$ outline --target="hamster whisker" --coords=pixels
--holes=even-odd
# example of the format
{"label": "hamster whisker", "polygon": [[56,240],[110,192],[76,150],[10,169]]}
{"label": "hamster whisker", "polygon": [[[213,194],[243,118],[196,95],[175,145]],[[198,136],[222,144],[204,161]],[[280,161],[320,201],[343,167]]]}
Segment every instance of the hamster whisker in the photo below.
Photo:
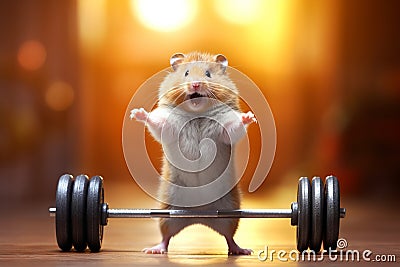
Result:
{"label": "hamster whisker", "polygon": [[224,98],[228,97],[233,93],[235,93],[231,90],[227,90],[226,88],[217,87],[213,87],[212,90],[214,95],[219,96],[216,99],[220,100],[221,102],[223,97]]}
{"label": "hamster whisker", "polygon": [[174,98],[173,103],[176,103],[179,98],[183,96],[182,95],[186,94],[185,93],[182,89],[181,94],[180,92],[176,98],[175,96],[175,100]]}
{"label": "hamster whisker", "polygon": [[214,94],[211,90],[207,89],[206,92],[206,93],[209,98],[212,98],[218,100],[220,99],[218,98],[217,95]]}
{"label": "hamster whisker", "polygon": [[181,87],[177,86],[172,88],[171,89],[160,96],[158,97],[162,98],[166,96],[167,95],[173,95],[179,93],[181,93],[179,92],[183,89]]}

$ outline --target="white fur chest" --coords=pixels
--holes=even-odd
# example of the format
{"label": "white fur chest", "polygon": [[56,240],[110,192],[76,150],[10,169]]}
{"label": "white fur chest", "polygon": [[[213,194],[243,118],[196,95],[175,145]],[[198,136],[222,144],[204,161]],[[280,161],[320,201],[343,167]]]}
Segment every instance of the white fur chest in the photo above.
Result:
{"label": "white fur chest", "polygon": [[228,144],[223,143],[220,139],[223,128],[219,122],[211,117],[188,117],[181,114],[172,114],[167,121],[167,126],[165,138],[163,134],[161,139],[163,146],[164,154],[170,167],[171,173],[170,181],[183,186],[198,186],[207,184],[223,175],[232,175],[233,168],[232,163],[232,146]]}

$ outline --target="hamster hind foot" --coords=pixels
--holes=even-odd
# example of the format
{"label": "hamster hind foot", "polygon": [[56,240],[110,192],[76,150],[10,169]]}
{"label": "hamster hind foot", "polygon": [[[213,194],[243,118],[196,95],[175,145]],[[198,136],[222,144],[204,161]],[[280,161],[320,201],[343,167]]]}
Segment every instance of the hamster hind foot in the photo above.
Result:
{"label": "hamster hind foot", "polygon": [[[228,255],[251,255],[254,251],[250,249],[244,249],[238,246],[232,237],[225,237],[228,245]],[[166,254],[168,250],[168,247],[170,238],[166,238],[168,239],[163,239],[163,241],[157,245],[154,246],[150,248],[145,248],[141,251],[147,254]]]}
{"label": "hamster hind foot", "polygon": [[228,255],[251,255],[253,252],[253,250],[249,249],[244,249],[238,246],[234,240],[233,237],[229,237],[225,236],[228,246]]}
{"label": "hamster hind foot", "polygon": [[168,239],[163,239],[159,244],[154,246],[150,248],[145,248],[141,251],[147,254],[166,254],[168,250],[168,247],[170,238],[166,238]]}

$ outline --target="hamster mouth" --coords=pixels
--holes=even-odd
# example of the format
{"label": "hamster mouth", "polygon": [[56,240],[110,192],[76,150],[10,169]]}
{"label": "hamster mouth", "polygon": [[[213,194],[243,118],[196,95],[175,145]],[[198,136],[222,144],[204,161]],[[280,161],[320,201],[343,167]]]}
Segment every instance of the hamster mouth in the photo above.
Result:
{"label": "hamster mouth", "polygon": [[202,99],[203,101],[205,96],[206,98],[206,96],[196,92],[194,93],[193,93],[187,96],[187,99],[190,100],[191,104],[194,106],[196,106],[200,104],[201,102],[202,104]]}
{"label": "hamster mouth", "polygon": [[201,97],[205,97],[205,96],[196,92],[194,93],[189,95],[189,99],[193,99]]}

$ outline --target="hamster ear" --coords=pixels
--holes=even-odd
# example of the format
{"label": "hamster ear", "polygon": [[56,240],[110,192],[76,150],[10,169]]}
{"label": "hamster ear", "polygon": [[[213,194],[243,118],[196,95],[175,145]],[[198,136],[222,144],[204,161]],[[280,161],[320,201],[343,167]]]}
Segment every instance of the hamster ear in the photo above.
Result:
{"label": "hamster ear", "polygon": [[220,63],[224,72],[227,66],[228,66],[228,62],[227,58],[223,55],[221,54],[219,54],[215,56],[215,62],[219,63],[219,65]]}
{"label": "hamster ear", "polygon": [[182,63],[184,58],[187,57],[183,54],[181,53],[177,53],[173,55],[172,55],[170,59],[170,63],[172,67],[174,70],[175,71],[177,69],[178,65]]}

